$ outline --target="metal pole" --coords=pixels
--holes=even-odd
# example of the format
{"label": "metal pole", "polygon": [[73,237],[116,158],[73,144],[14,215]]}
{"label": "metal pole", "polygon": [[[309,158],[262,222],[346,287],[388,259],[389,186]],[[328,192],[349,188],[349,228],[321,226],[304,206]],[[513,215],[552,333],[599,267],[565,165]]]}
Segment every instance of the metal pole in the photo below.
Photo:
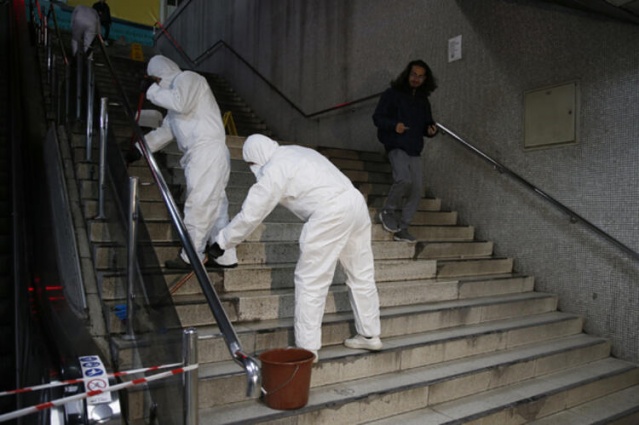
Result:
{"label": "metal pole", "polygon": [[135,337],[133,330],[134,308],[134,285],[137,243],[138,205],[138,177],[129,177],[129,184],[130,191],[129,214],[128,250],[127,271],[127,327],[125,339],[133,340]]}
{"label": "metal pole", "polygon": [[59,101],[58,79],[56,65],[56,57],[57,56],[53,55],[52,60],[51,77],[49,89],[50,91],[51,106],[51,110],[54,116],[57,124],[59,121]]}
{"label": "metal pole", "polygon": [[81,112],[83,92],[83,82],[84,60],[84,54],[82,48],[82,43],[79,43],[80,45],[76,54],[76,116],[76,120],[79,121],[82,119]]}
{"label": "metal pole", "polygon": [[45,27],[45,33],[47,36],[45,39],[46,48],[47,54],[47,64],[48,80],[50,87],[52,82],[53,60],[52,44],[49,39],[48,31],[48,27]]}
{"label": "metal pole", "polygon": [[48,44],[48,33],[47,22],[47,18],[44,7],[42,11],[41,32],[41,37],[42,45],[47,46]]}
{"label": "metal pole", "polygon": [[66,123],[69,119],[70,105],[70,93],[71,73],[71,69],[68,63],[65,63],[64,67],[65,69],[64,86],[65,84],[65,110],[64,119]]}
{"label": "metal pole", "polygon": [[108,97],[101,97],[100,118],[100,134],[99,157],[99,174],[98,178],[99,188],[98,211],[97,219],[105,219],[104,208],[105,176],[107,146],[108,124]]}
{"label": "metal pole", "polygon": [[93,64],[93,60],[91,56],[86,57],[87,63],[87,110],[86,133],[86,160],[90,162],[92,155],[93,120],[94,110],[94,87]]}
{"label": "metal pole", "polygon": [[[183,405],[184,411],[184,419],[183,423],[186,425],[197,425],[199,422],[198,399],[198,369],[196,368],[184,374],[183,380],[184,384],[184,401]],[[197,329],[192,327],[183,330],[183,362],[184,366],[190,366],[198,363],[197,340]]]}

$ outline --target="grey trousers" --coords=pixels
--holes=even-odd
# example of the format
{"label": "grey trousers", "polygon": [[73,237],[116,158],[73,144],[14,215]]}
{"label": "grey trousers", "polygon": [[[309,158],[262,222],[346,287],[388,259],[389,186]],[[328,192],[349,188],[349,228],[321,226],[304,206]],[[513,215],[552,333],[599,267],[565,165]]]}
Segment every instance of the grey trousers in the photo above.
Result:
{"label": "grey trousers", "polygon": [[393,214],[400,224],[400,229],[407,229],[411,223],[412,219],[418,208],[421,199],[423,195],[424,186],[423,181],[423,169],[421,157],[410,156],[404,151],[400,149],[395,149],[387,153],[391,165],[393,178],[393,183],[390,189],[383,210]]}

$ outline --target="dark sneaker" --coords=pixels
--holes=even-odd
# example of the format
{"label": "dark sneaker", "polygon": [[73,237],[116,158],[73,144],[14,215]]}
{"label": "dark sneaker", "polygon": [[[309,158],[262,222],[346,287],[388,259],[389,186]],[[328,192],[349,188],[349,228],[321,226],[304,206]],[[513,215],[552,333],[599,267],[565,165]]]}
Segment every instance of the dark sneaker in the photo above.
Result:
{"label": "dark sneaker", "polygon": [[396,233],[400,231],[399,225],[397,221],[391,212],[382,210],[379,214],[379,220],[385,230],[392,233]]}
{"label": "dark sneaker", "polygon": [[208,269],[227,269],[236,268],[238,264],[238,263],[227,265],[217,263],[215,260],[210,257],[208,257],[208,259],[205,264],[207,270]]}
{"label": "dark sneaker", "polygon": [[412,235],[409,233],[407,229],[403,229],[398,232],[394,234],[394,240],[398,241],[402,241],[410,243],[416,243],[416,238]]}
{"label": "dark sneaker", "polygon": [[192,268],[191,264],[188,263],[183,260],[179,254],[176,259],[171,260],[167,260],[165,263],[165,267],[171,269],[191,270]]}

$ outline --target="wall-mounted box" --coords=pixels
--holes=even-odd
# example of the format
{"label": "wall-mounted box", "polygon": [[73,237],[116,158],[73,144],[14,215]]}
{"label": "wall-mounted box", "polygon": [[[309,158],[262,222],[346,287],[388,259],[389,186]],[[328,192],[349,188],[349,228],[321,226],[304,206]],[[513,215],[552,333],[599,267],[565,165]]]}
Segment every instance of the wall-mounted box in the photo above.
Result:
{"label": "wall-mounted box", "polygon": [[524,92],[524,148],[529,149],[577,143],[578,98],[579,99],[577,81],[568,83]]}

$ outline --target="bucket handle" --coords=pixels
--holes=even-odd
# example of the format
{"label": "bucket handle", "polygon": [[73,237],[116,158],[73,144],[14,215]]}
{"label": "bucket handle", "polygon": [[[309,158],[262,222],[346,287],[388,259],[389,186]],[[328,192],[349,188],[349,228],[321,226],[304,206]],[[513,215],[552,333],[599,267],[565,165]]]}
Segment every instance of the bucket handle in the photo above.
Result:
{"label": "bucket handle", "polygon": [[287,381],[282,384],[276,389],[269,392],[267,392],[265,388],[262,385],[261,390],[262,394],[266,396],[268,394],[273,394],[281,390],[289,384],[294,378],[299,370],[300,366],[298,365],[297,364],[295,369]]}

